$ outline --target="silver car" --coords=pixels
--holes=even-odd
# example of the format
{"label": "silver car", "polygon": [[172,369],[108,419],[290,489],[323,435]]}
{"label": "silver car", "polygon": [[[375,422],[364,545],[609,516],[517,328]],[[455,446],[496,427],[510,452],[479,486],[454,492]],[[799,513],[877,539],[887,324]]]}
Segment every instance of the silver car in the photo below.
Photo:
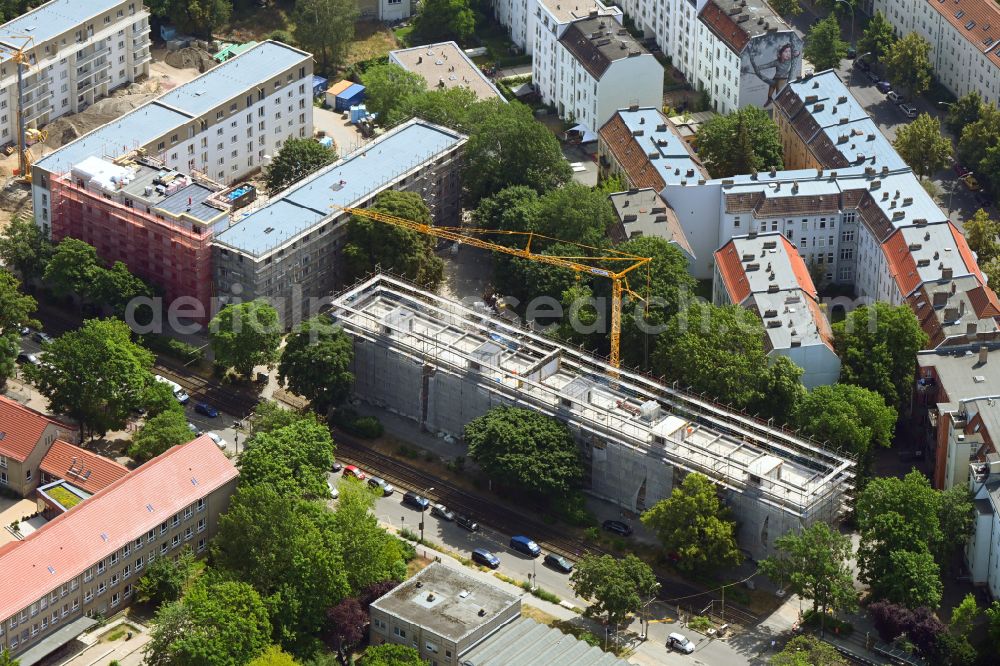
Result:
{"label": "silver car", "polygon": [[368,478],[368,484],[370,488],[380,490],[383,496],[391,496],[394,492],[394,487],[383,479],[373,476]]}
{"label": "silver car", "polygon": [[431,511],[431,515],[439,517],[449,522],[455,520],[455,514],[444,505],[439,503],[433,505]]}

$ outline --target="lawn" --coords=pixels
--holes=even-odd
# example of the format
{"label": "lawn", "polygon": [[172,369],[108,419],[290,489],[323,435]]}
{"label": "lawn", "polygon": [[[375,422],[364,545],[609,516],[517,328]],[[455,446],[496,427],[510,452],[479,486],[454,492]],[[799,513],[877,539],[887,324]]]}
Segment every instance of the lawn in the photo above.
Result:
{"label": "lawn", "polygon": [[345,65],[349,66],[356,63],[378,57],[385,56],[392,50],[400,47],[395,34],[379,21],[358,21],[355,26],[355,38],[350,45],[345,60]]}
{"label": "lawn", "polygon": [[132,632],[134,636],[139,633],[136,628],[126,623],[123,623],[102,636],[101,639],[106,642],[113,642],[125,637],[127,632]]}

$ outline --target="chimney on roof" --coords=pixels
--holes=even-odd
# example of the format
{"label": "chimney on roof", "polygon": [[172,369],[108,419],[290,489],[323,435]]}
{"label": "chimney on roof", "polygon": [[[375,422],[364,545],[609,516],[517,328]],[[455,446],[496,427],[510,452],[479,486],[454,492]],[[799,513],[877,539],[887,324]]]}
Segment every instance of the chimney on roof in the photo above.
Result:
{"label": "chimney on roof", "polygon": [[636,104],[632,104],[628,107],[628,111],[635,112],[639,110],[639,106],[636,102]]}
{"label": "chimney on roof", "polygon": [[777,172],[775,168],[771,168],[769,172],[770,177],[772,178],[776,177]]}
{"label": "chimney on roof", "polygon": [[945,309],[944,316],[944,322],[953,322],[959,320],[958,309],[953,307],[949,307]]}
{"label": "chimney on roof", "polygon": [[953,282],[951,284],[951,294],[954,295],[957,291],[957,283]]}
{"label": "chimney on roof", "polygon": [[953,275],[953,267],[945,267],[942,271],[942,279],[952,279]]}
{"label": "chimney on roof", "polygon": [[978,353],[978,363],[981,365],[986,365],[988,361],[988,347],[985,345],[980,345]]}
{"label": "chimney on roof", "polygon": [[932,295],[933,302],[932,303],[934,308],[938,308],[943,307],[946,303],[948,299],[948,293],[945,291],[935,291]]}

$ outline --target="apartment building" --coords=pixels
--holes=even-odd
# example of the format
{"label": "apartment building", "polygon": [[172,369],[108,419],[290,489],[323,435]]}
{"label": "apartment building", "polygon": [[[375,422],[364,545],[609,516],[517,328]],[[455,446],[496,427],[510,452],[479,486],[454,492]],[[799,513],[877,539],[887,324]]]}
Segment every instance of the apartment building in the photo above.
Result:
{"label": "apartment building", "polygon": [[177,446],[116,481],[34,531],[24,539],[0,547],[0,571],[4,572],[6,582],[0,589],[0,649],[7,649],[25,666],[31,666],[93,625],[95,615],[110,616],[131,602],[133,586],[145,567],[159,557],[175,557],[184,546],[203,553],[237,483],[238,471],[208,436],[202,436],[187,444]]}
{"label": "apartment building", "polygon": [[52,179],[68,175],[74,167],[91,157],[113,160],[139,151],[162,162],[166,168],[190,174],[197,174],[226,185],[233,184],[261,168],[288,138],[312,136],[312,55],[275,41],[265,41],[150,102],[48,154],[33,165],[32,191],[36,223],[50,233],[52,209],[60,203],[53,200]]}
{"label": "apartment building", "polygon": [[992,453],[985,457],[985,461],[968,464],[970,471],[968,485],[973,495],[976,513],[972,536],[965,548],[965,557],[972,584],[979,586],[985,586],[993,599],[1000,597],[1000,455]]}
{"label": "apartment building", "polygon": [[357,7],[361,18],[374,19],[387,23],[405,20],[416,12],[417,0],[358,0]]}
{"label": "apartment building", "polygon": [[839,377],[840,360],[834,349],[832,328],[818,301],[818,293],[805,262],[794,245],[783,234],[772,232],[736,236],[715,253],[715,277],[713,283],[713,302],[718,305],[735,304],[754,311],[762,318],[765,332],[765,349],[769,357],[786,356],[804,371],[800,381],[809,389],[835,383]]}
{"label": "apartment building", "polygon": [[[493,0],[494,15],[500,24],[507,27],[512,43],[526,54],[533,55],[539,39],[545,34],[557,40],[568,24],[576,20],[598,15],[616,17],[617,22],[621,23],[622,10],[613,5],[607,5],[598,0]],[[549,47],[546,51],[550,57],[551,42],[546,40]]]}
{"label": "apartment building", "polygon": [[585,131],[595,134],[622,106],[661,107],[663,97],[663,66],[617,21],[620,17],[596,16],[569,23],[552,47],[552,57],[544,56],[549,50],[540,48],[534,56],[532,65],[533,81],[543,101],[556,107],[559,117],[579,123]]}
{"label": "apartment building", "polygon": [[23,108],[26,127],[41,127],[63,115],[80,111],[117,88],[149,75],[150,60],[149,14],[141,0],[52,0],[0,26],[0,43],[6,48],[0,59],[0,145],[17,141],[18,72],[9,49],[24,48],[29,62],[23,66]]}
{"label": "apartment building", "polygon": [[972,91],[978,91],[985,102],[1000,103],[1000,7],[991,0],[874,0],[871,4],[872,11],[882,11],[900,37],[911,32],[918,34],[931,44],[931,60],[935,77],[956,96],[962,96]]}
{"label": "apartment building", "polygon": [[644,237],[652,237],[664,239],[681,251],[690,264],[696,259],[675,213],[653,188],[634,188],[626,191],[614,193],[608,196],[616,216],[616,222],[608,231],[608,236],[616,243]]}
{"label": "apartment building", "polygon": [[0,394],[0,489],[12,492],[22,497],[30,497],[42,481],[40,466],[53,445],[59,438],[76,442],[78,432],[69,426],[25,406]]}
{"label": "apartment building", "polygon": [[601,177],[614,176],[624,179],[630,188],[651,188],[659,192],[669,183],[683,183],[704,181],[710,177],[689,142],[684,140],[673,125],[661,112],[659,106],[643,107],[635,105],[626,108],[621,108],[598,130],[598,161]]}
{"label": "apartment building", "polygon": [[454,41],[389,51],[389,61],[421,76],[425,81],[429,89],[447,89],[457,87],[464,87],[472,91],[479,100],[498,99],[507,101],[493,83]]}
{"label": "apartment building", "polygon": [[459,224],[462,152],[467,136],[414,118],[296,184],[213,238],[213,262],[216,291],[222,300],[267,297],[283,316],[287,325],[316,314],[309,300],[327,296],[343,279],[341,255],[348,217],[340,207],[368,207],[380,192],[392,189],[419,193],[432,212],[436,225],[455,226]]}

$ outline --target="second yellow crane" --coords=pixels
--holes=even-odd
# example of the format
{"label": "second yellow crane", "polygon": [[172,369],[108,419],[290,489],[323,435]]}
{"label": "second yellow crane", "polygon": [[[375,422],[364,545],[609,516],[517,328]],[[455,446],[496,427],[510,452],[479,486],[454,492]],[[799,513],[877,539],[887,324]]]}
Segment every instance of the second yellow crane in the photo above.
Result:
{"label": "second yellow crane", "polygon": [[[609,278],[612,283],[610,362],[615,367],[620,366],[620,343],[622,302],[623,294],[627,293],[639,299],[645,300],[629,287],[627,275],[642,267],[646,267],[648,288],[650,259],[613,250],[604,250],[528,232],[451,227],[440,227],[411,220],[368,209],[341,207],[334,204],[333,208],[355,215],[438,238],[466,244],[471,246],[571,270],[583,274]],[[605,253],[600,256],[568,256],[548,255],[534,252],[531,247],[534,240],[551,241]],[[484,240],[478,236],[503,235],[526,239],[522,247],[504,245]]]}

